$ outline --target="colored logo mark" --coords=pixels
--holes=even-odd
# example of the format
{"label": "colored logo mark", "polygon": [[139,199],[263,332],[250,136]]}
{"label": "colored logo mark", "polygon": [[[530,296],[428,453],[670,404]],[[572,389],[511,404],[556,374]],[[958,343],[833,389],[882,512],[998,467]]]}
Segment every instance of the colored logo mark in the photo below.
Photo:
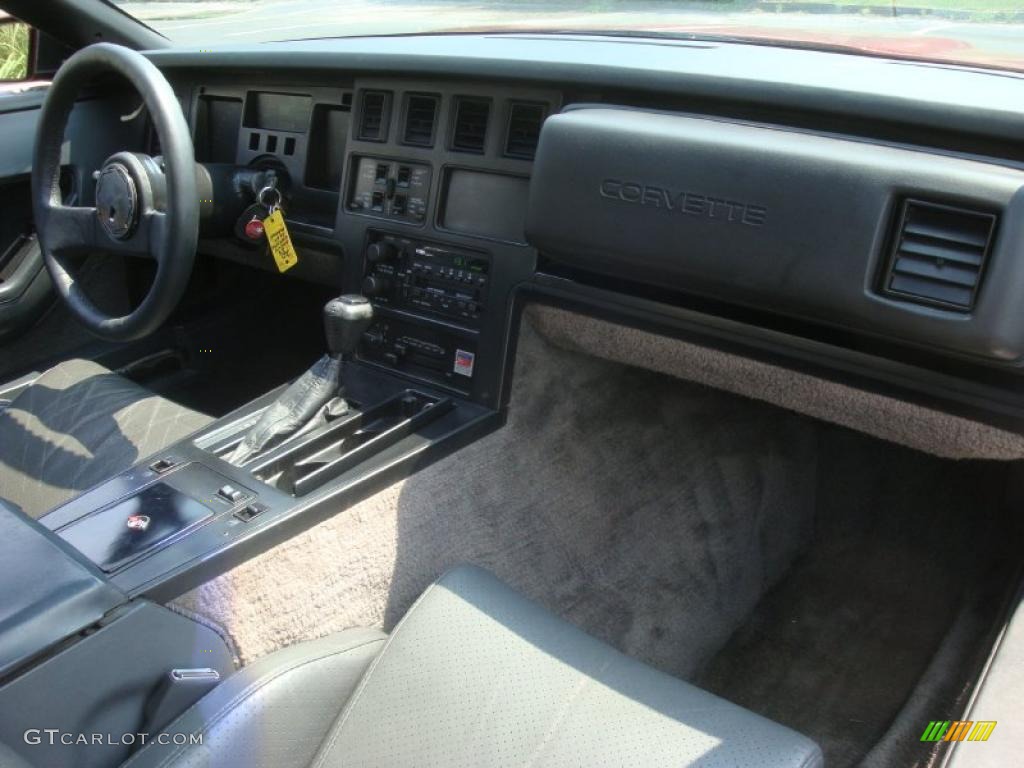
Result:
{"label": "colored logo mark", "polygon": [[930,721],[921,736],[921,742],[958,741],[988,741],[998,721]]}

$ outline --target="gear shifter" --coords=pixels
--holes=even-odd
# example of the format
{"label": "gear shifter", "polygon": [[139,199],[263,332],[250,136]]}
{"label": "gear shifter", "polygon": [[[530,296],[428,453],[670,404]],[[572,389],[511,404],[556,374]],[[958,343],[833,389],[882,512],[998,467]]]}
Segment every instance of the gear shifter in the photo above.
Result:
{"label": "gear shifter", "polygon": [[332,358],[344,360],[349,359],[355,351],[360,339],[373,320],[373,307],[365,296],[354,294],[345,294],[328,302],[324,307],[323,314],[325,334],[329,353]]}
{"label": "gear shifter", "polygon": [[340,395],[342,363],[352,357],[362,336],[373,320],[373,309],[367,297],[356,294],[347,294],[328,301],[323,310],[324,327],[328,352],[292,384],[265,410],[257,423],[249,429],[240,443],[226,458],[227,462],[240,466],[250,459],[289,438],[314,428],[328,419],[345,413],[349,407]]}

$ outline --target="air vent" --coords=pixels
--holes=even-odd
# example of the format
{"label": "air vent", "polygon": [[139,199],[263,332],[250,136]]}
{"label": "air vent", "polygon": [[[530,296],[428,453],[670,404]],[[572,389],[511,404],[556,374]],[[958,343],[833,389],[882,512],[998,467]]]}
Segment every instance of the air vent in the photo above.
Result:
{"label": "air vent", "polygon": [[403,143],[410,145],[428,147],[433,146],[434,140],[434,134],[439,97],[428,95],[409,95],[406,102],[405,119],[405,125],[403,135]]}
{"label": "air vent", "polygon": [[362,97],[357,137],[361,140],[383,142],[387,137],[389,116],[390,94],[382,91],[364,91]]}
{"label": "air vent", "polygon": [[490,105],[489,99],[461,98],[457,102],[453,129],[452,134],[451,148],[458,151],[484,154],[487,126],[489,117]]}
{"label": "air vent", "polygon": [[539,139],[540,129],[546,114],[546,106],[542,104],[515,102],[511,104],[505,150],[506,156],[525,159],[533,159]]}
{"label": "air vent", "polygon": [[904,204],[883,289],[885,293],[921,303],[967,311],[973,307],[986,259],[989,253],[996,221],[995,215],[915,200],[907,200]]}

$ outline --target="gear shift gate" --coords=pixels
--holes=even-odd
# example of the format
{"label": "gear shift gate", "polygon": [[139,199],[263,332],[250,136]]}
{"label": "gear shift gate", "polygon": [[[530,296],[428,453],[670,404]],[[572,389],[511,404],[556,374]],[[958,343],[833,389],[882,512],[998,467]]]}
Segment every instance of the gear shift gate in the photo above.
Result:
{"label": "gear shift gate", "polygon": [[257,478],[294,496],[303,496],[427,424],[450,410],[453,404],[450,399],[431,396],[414,390],[407,390],[361,412],[352,412],[273,450],[254,462],[250,469]]}

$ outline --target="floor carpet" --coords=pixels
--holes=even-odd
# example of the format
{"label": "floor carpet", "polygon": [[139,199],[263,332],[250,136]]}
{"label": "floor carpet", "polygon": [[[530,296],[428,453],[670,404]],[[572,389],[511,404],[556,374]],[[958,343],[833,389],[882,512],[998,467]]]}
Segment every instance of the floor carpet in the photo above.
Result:
{"label": "floor carpet", "polygon": [[[820,742],[829,766],[855,765],[886,732],[967,606],[987,614],[987,621],[971,621],[972,632],[957,634],[958,657],[969,658],[1000,608],[1000,593],[1013,571],[1002,506],[1005,466],[993,463],[951,463],[874,441],[844,430],[823,427],[819,440],[819,479],[815,539],[807,552],[759,605],[750,618],[696,678],[697,684],[804,733]],[[968,670],[947,669],[945,690],[933,690],[934,707],[951,706],[967,678],[956,684],[957,675]],[[918,753],[927,754],[930,745],[916,743]]]}
{"label": "floor carpet", "polygon": [[509,418],[505,428],[179,598],[175,604],[224,626],[245,663],[280,647],[352,626],[393,626],[420,592],[445,569],[461,561],[481,565],[595,636],[678,677],[697,681],[733,700],[817,738],[835,765],[848,765],[884,734],[951,626],[964,592],[976,582],[973,561],[982,556],[986,514],[999,506],[1006,465],[942,461],[761,403],[555,347],[524,323],[518,350]]}

